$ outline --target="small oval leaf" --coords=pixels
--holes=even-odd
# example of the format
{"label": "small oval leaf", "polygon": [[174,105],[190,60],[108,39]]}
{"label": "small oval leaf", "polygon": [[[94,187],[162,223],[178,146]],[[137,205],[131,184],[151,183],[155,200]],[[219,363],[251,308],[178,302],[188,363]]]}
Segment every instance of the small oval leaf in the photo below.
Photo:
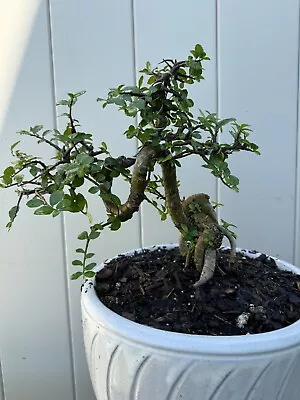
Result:
{"label": "small oval leaf", "polygon": [[47,205],[45,205],[35,210],[34,214],[37,215],[50,215],[54,210],[51,206]]}
{"label": "small oval leaf", "polygon": [[51,206],[53,206],[58,203],[62,200],[64,196],[64,192],[59,190],[55,191],[50,195],[50,202]]}
{"label": "small oval leaf", "polygon": [[82,276],[82,272],[75,272],[77,273],[73,273],[70,277],[71,280],[75,280]]}

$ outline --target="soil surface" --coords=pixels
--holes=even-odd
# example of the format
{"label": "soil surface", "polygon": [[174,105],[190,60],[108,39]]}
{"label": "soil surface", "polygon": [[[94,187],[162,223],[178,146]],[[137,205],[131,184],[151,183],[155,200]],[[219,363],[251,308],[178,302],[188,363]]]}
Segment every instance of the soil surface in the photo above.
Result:
{"label": "soil surface", "polygon": [[121,316],[142,324],[165,330],[184,333],[210,335],[240,335],[267,332],[288,326],[300,318],[300,275],[278,269],[274,260],[263,254],[254,260],[238,253],[234,268],[229,268],[227,250],[218,251],[217,266],[214,278],[195,290],[193,285],[200,277],[192,263],[184,270],[185,259],[179,254],[178,248],[170,249],[163,248],[154,250],[145,250],[130,257],[122,255],[113,260],[97,273],[95,287],[98,296],[107,307]]}

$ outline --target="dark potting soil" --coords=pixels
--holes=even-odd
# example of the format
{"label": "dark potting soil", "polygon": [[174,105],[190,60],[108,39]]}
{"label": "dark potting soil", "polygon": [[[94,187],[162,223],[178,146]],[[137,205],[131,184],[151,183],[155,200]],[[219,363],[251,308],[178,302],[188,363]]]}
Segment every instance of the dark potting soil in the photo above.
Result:
{"label": "dark potting soil", "polygon": [[193,284],[200,278],[193,264],[184,269],[185,260],[179,253],[178,248],[168,249],[162,247],[153,251],[145,250],[130,257],[122,255],[113,260],[97,273],[95,287],[98,296],[107,307],[121,316],[142,324],[165,330],[184,333],[210,335],[240,335],[267,332],[288,326],[300,318],[300,275],[278,269],[274,260],[263,254],[254,260],[238,253],[234,268],[229,269],[227,250],[219,250],[217,258],[217,266],[214,278],[195,290]]}

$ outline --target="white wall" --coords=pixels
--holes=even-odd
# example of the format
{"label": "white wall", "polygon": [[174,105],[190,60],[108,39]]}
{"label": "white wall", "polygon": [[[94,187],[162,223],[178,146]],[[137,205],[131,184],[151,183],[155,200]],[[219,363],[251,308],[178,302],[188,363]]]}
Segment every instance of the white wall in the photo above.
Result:
{"label": "white wall", "polygon": [[[27,0],[28,8],[14,15],[4,1],[0,2],[0,38],[6,37],[6,41],[0,41],[0,82],[2,88],[0,98],[0,172],[10,161],[9,145],[18,139],[15,131],[40,123],[50,128],[62,122],[56,116],[55,100],[64,97],[67,91],[88,90],[77,107],[77,116],[86,130],[95,133],[96,140],[106,140],[116,155],[125,152],[132,156],[137,144],[125,140],[121,134],[129,122],[112,107],[103,111],[94,100],[118,83],[134,83],[136,72],[148,59],[155,63],[166,57],[184,58],[195,43],[201,42],[212,59],[207,65],[206,80],[194,93],[199,108],[217,111],[222,117],[233,116],[251,124],[255,132],[255,140],[261,147],[262,157],[243,153],[232,158],[232,168],[241,179],[240,194],[233,193],[220,185],[204,170],[197,159],[188,160],[180,173],[183,194],[206,191],[217,201],[226,204],[220,215],[238,226],[238,243],[241,247],[256,248],[300,265],[300,145],[298,125],[299,73],[299,20],[300,0],[289,0],[288,5],[279,0],[188,0],[184,2],[129,0],[51,0],[47,1]],[[76,235],[86,224],[67,214],[62,220],[31,216],[30,210],[23,210],[10,233],[5,230],[8,208],[14,205],[15,194],[1,191],[0,196],[0,400],[94,400],[87,372],[81,336],[79,304],[80,282],[70,282],[67,277],[72,271],[71,261],[77,244]],[[158,216],[146,207],[118,233],[107,232],[97,246],[98,260],[138,246],[177,240],[177,233],[169,222],[161,223]],[[125,197],[127,188],[120,184],[117,190]],[[30,143],[23,145],[29,150]]]}

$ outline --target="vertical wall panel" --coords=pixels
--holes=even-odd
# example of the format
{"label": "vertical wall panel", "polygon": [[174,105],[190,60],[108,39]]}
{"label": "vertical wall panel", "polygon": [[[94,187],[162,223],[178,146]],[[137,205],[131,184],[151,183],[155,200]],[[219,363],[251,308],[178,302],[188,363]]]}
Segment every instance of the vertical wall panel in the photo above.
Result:
{"label": "vertical wall panel", "polygon": [[255,248],[281,257],[293,262],[294,248],[296,137],[297,114],[298,44],[299,0],[290,0],[287,7],[279,0],[246,0],[242,2],[237,0],[221,0],[219,4],[219,24],[218,28],[219,42],[219,110],[222,117],[235,116],[241,121],[250,123],[254,131],[253,140],[260,144],[261,157],[246,153],[233,156],[231,164],[233,170],[240,178],[241,182],[239,195],[221,186],[220,190],[221,196],[220,201],[225,204],[223,214],[225,219],[237,225],[239,238],[238,243],[241,247]]}
{"label": "vertical wall panel", "polygon": [[[1,358],[6,400],[51,400],[55,399],[74,400],[69,338],[68,331],[68,316],[66,304],[65,270],[64,265],[60,221],[43,217],[32,216],[32,211],[24,207],[9,234],[4,227],[8,219],[8,209],[16,203],[17,197],[13,191],[0,191],[0,318],[1,322],[0,335]],[[0,172],[6,167],[10,159],[10,145],[19,139],[15,132],[21,129],[26,129],[35,124],[53,125],[53,100],[51,90],[51,78],[46,7],[43,1],[33,23],[31,33],[24,52],[24,58],[20,61],[19,74],[7,105],[7,110],[0,134]],[[24,139],[23,150],[34,153],[37,148],[33,141]],[[39,145],[38,150],[47,158],[54,155],[47,147]]]}
{"label": "vertical wall panel", "polygon": [[[202,44],[207,53],[211,57],[211,61],[204,63],[206,80],[195,86],[191,91],[192,95],[195,100],[195,112],[198,108],[215,112],[217,107],[216,88],[216,9],[214,1],[194,1],[190,0],[183,3],[168,0],[163,2],[158,0],[147,2],[134,0],[135,10],[136,54],[138,70],[142,68],[148,59],[154,66],[164,58],[184,59],[197,42]],[[181,194],[187,196],[195,193],[206,192],[211,195],[212,200],[217,200],[216,183],[214,177],[201,167],[201,158],[195,157],[182,162],[183,168],[179,171],[178,176],[181,181]],[[142,226],[143,245],[174,242],[178,242],[178,232],[173,226],[169,219],[162,224],[159,216],[151,207],[143,204]]]}
{"label": "vertical wall panel", "polygon": [[[134,155],[136,151],[136,141],[128,141],[122,134],[134,120],[123,116],[115,107],[111,106],[103,110],[100,104],[96,102],[96,97],[104,97],[110,88],[122,83],[132,85],[134,76],[132,34],[131,4],[129,0],[120,1],[96,0],[87,2],[68,0],[63,2],[51,0],[51,12],[56,95],[58,99],[63,98],[67,92],[86,89],[87,93],[78,103],[74,115],[81,121],[83,131],[94,133],[96,142],[106,141],[113,155]],[[79,299],[81,282],[70,282],[69,287],[73,346],[74,354],[74,369],[76,381],[76,392],[78,400],[88,400],[94,398],[87,372],[81,334],[80,311]],[[140,242],[140,232],[139,219],[136,215],[132,220],[126,223],[119,232],[104,232],[100,240],[96,241],[94,249],[99,262],[122,251],[138,247]],[[75,238],[87,225],[87,220],[78,221],[78,216],[67,215],[65,220],[66,228],[66,248],[68,265],[70,265],[75,253],[75,249],[81,243]],[[106,220],[102,201],[95,195],[91,202],[91,211],[95,218],[95,222]],[[114,189],[124,201],[128,193],[128,186],[121,181],[114,184]],[[63,127],[64,121],[59,119],[59,128]],[[72,274],[74,267],[71,266],[68,273]]]}
{"label": "vertical wall panel", "polygon": [[[298,29],[298,99],[297,97],[298,103],[298,111],[297,128],[298,128],[296,144],[297,157],[296,160],[297,161],[296,166],[296,197],[295,210],[296,214],[295,219],[295,243],[294,241],[295,249],[295,265],[300,266],[300,23]],[[300,1],[299,3],[298,14],[300,20]]]}

